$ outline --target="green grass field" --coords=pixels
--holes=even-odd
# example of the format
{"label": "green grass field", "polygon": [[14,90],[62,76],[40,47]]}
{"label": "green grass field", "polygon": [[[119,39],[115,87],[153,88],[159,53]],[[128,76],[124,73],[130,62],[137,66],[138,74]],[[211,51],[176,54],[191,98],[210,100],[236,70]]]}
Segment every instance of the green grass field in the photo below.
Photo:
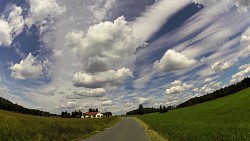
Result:
{"label": "green grass field", "polygon": [[110,127],[121,120],[117,117],[106,118],[100,119],[64,119],[60,118],[40,117],[32,116],[9,112],[0,110],[0,141],[57,141],[61,141],[78,140],[83,139],[97,132],[105,129]]}
{"label": "green grass field", "polygon": [[232,95],[212,101],[193,106],[180,109],[172,110],[167,113],[161,114],[157,113],[140,116],[138,117],[153,129],[163,136],[169,140],[178,141],[250,141],[250,88],[249,88],[242,91]]}

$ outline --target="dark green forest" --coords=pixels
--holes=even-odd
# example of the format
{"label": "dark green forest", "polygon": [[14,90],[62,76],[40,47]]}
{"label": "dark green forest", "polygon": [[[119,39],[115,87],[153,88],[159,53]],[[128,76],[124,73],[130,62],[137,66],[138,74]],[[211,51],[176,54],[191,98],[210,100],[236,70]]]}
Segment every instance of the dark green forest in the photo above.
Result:
{"label": "dark green forest", "polygon": [[240,82],[237,83],[227,87],[219,89],[212,93],[207,94],[199,97],[195,97],[190,99],[183,103],[182,103],[175,107],[177,108],[181,108],[194,105],[205,102],[213,100],[227,96],[235,93],[245,89],[249,87],[250,87],[250,78],[246,78]]}
{"label": "dark green forest", "polygon": [[57,116],[59,115],[48,113],[50,112],[41,111],[36,109],[32,109],[26,108],[17,104],[12,103],[12,102],[1,97],[0,98],[0,109],[9,111],[18,112],[20,113],[33,115],[38,116],[43,116],[47,117],[52,116]]}
{"label": "dark green forest", "polygon": [[198,104],[209,101],[224,97],[238,92],[247,88],[250,87],[250,78],[246,78],[240,82],[237,83],[227,87],[219,89],[214,92],[198,97],[195,97],[188,100],[176,106],[169,106],[166,108],[165,106],[161,106],[158,108],[153,108],[155,107],[149,108],[143,108],[141,104],[138,109],[133,110],[126,113],[126,115],[140,115],[145,114],[158,112],[163,113],[168,111],[169,110],[177,108],[181,108]]}
{"label": "dark green forest", "polygon": [[161,106],[158,108],[150,107],[152,108],[146,107],[144,108],[142,104],[140,104],[138,109],[133,110],[126,113],[126,115],[140,115],[152,113],[158,112],[161,113],[169,112],[167,111],[173,108],[170,106],[169,107]]}

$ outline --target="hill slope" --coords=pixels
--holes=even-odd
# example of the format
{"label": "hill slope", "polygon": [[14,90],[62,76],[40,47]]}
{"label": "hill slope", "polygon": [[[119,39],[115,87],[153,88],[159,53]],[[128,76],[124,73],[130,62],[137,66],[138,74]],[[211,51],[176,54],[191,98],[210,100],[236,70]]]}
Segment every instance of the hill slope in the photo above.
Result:
{"label": "hill slope", "polygon": [[219,141],[220,140],[230,141],[241,140],[250,140],[250,88],[244,90],[226,97],[193,106],[180,109],[172,110],[168,113],[162,114],[157,113],[140,116],[137,116],[151,127],[151,128],[170,140],[176,140],[174,141],[183,140],[194,141],[209,140],[213,141],[215,140]]}
{"label": "hill slope", "polygon": [[99,119],[78,119],[72,118],[68,119],[62,118],[42,117],[27,115],[5,111],[0,110],[0,141],[38,141],[42,140],[45,141],[49,140],[58,141],[79,140],[88,137],[92,134],[96,133],[96,131],[100,131],[112,126],[116,123],[120,121],[120,119],[116,117],[105,118]]}

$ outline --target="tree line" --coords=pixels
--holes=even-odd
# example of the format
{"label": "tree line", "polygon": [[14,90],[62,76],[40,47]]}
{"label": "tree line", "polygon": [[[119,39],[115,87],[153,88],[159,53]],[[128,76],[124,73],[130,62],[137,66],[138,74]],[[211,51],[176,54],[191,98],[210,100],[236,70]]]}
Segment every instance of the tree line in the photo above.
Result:
{"label": "tree line", "polygon": [[0,98],[0,109],[9,111],[18,112],[20,113],[33,115],[38,116],[43,116],[47,117],[52,116],[57,116],[59,115],[48,113],[50,112],[41,111],[36,109],[32,109],[26,108],[17,104],[12,103],[12,102],[1,97]]}
{"label": "tree line", "polygon": [[172,109],[172,106],[168,106],[168,107],[160,105],[160,107],[158,108],[150,107],[152,108],[146,107],[144,108],[142,104],[140,104],[138,108],[138,109],[133,110],[126,113],[126,115],[141,115],[146,114],[160,112],[158,113],[163,113],[168,112],[168,110]]}
{"label": "tree line", "polygon": [[227,87],[219,89],[214,92],[198,97],[195,97],[188,100],[187,101],[176,106],[176,108],[180,108],[194,105],[205,102],[213,100],[230,95],[245,89],[249,87],[250,87],[250,78],[246,78],[242,80],[242,81]]}
{"label": "tree line", "polygon": [[127,111],[126,115],[140,115],[145,114],[158,112],[163,113],[168,111],[169,110],[177,108],[181,108],[194,105],[205,102],[213,100],[220,98],[236,93],[249,87],[250,87],[250,78],[246,78],[242,80],[242,81],[235,84],[233,84],[227,87],[222,88],[213,92],[199,97],[195,97],[188,100],[176,106],[169,106],[166,108],[165,106],[161,106],[158,108],[153,108],[155,107],[149,108],[143,108],[143,106],[139,104],[139,108],[128,112]]}
{"label": "tree line", "polygon": [[[79,111],[72,111],[71,113],[66,111],[64,112],[63,110],[61,113],[61,118],[80,118],[85,114],[80,111],[82,110],[77,110]],[[104,112],[106,113],[102,113],[105,117],[109,117],[113,115],[112,114],[111,112]],[[98,112],[98,111],[97,107],[96,109],[91,108],[87,111],[92,112]]]}
{"label": "tree line", "polygon": [[77,111],[72,111],[71,113],[66,111],[64,112],[63,110],[61,113],[61,118],[81,118],[82,114],[81,110]]}

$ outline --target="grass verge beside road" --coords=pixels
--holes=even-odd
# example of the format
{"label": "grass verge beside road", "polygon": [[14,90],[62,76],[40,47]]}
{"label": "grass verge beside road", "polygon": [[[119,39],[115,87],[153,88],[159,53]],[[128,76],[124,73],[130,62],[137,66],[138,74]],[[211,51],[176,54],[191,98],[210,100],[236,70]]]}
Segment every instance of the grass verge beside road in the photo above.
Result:
{"label": "grass verge beside road", "polygon": [[158,133],[151,129],[150,128],[150,127],[141,120],[140,119],[135,117],[136,121],[143,127],[146,132],[148,136],[151,140],[152,141],[169,141],[163,137]]}
{"label": "grass verge beside road", "polygon": [[250,88],[249,88],[232,95],[231,95],[212,101],[200,104],[193,106],[180,109],[172,110],[166,113],[161,114],[157,113],[138,116],[136,116],[149,126],[152,130],[156,131],[165,138],[169,140],[178,141],[216,141],[236,141],[240,140],[245,141],[250,140]]}
{"label": "grass verge beside road", "polygon": [[40,117],[27,115],[0,110],[0,140],[3,141],[46,141],[48,140],[61,141],[78,140],[86,138],[95,133],[106,129],[119,122],[121,118],[115,117],[106,118],[98,119],[67,119],[47,117]]}

